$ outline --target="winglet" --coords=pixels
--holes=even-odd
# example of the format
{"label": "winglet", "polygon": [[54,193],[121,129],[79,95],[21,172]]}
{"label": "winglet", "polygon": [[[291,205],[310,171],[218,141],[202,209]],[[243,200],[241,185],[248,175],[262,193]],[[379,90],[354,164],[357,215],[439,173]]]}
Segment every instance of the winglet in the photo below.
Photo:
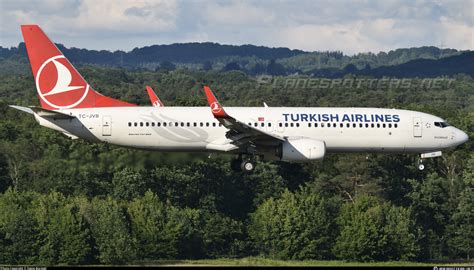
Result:
{"label": "winglet", "polygon": [[160,99],[157,96],[153,90],[150,86],[146,86],[146,89],[147,91],[151,102],[154,107],[164,107],[164,105]]}
{"label": "winglet", "polygon": [[206,95],[208,103],[215,118],[227,118],[229,117],[220,104],[217,100],[211,89],[207,86],[204,86],[204,91]]}

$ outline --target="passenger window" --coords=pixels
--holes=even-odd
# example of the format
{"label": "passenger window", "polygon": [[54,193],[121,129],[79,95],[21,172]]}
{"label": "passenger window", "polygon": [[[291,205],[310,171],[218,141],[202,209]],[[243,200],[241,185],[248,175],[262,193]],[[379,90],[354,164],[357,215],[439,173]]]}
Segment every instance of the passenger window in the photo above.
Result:
{"label": "passenger window", "polygon": [[140,122],[140,126],[143,127],[144,126],[143,122]]}
{"label": "passenger window", "polygon": [[343,123],[340,123],[340,128],[343,128]]}
{"label": "passenger window", "polygon": [[181,124],[181,127],[184,127],[184,122],[181,122],[180,126]]}
{"label": "passenger window", "polygon": [[335,123],[333,123],[333,127],[337,127],[337,124]]}
{"label": "passenger window", "polygon": [[381,124],[377,123],[377,128],[380,128],[380,125]]}
{"label": "passenger window", "polygon": [[392,128],[392,124],[390,122],[388,125],[389,128]]}
{"label": "passenger window", "polygon": [[189,127],[190,127],[190,122],[187,122],[186,126]]}
{"label": "passenger window", "polygon": [[311,123],[308,123],[308,127],[311,127]]}
{"label": "passenger window", "polygon": [[384,122],[382,126],[384,128],[386,128],[386,124]]}
{"label": "passenger window", "polygon": [[262,121],[261,126],[262,127],[266,126],[265,125]]}
{"label": "passenger window", "polygon": [[149,122],[146,122],[146,127],[150,126],[149,125]]}
{"label": "passenger window", "polygon": [[268,126],[269,127],[271,127],[271,123],[269,121]]}
{"label": "passenger window", "polygon": [[356,123],[353,123],[353,128],[356,128]]}
{"label": "passenger window", "polygon": [[151,122],[151,126],[154,127],[155,126],[155,122]]}
{"label": "passenger window", "polygon": [[212,124],[213,127],[216,127],[216,123],[214,121]]}
{"label": "passenger window", "polygon": [[396,128],[398,128],[398,124],[395,123],[394,126]]}
{"label": "passenger window", "polygon": [[163,126],[166,127],[167,125],[167,123],[165,122],[163,122]]}
{"label": "passenger window", "polygon": [[296,123],[296,127],[299,127],[301,125],[298,123]]}
{"label": "passenger window", "polygon": [[195,121],[193,124],[194,127],[197,127],[197,123]]}
{"label": "passenger window", "polygon": [[347,123],[346,126],[348,129],[350,127],[350,123]]}
{"label": "passenger window", "polygon": [[321,123],[321,127],[324,127],[324,123]]}
{"label": "passenger window", "polygon": [[200,127],[203,127],[203,122],[200,122]]}
{"label": "passenger window", "polygon": [[294,123],[290,123],[290,127],[293,127],[294,125]]}
{"label": "passenger window", "polygon": [[318,127],[318,123],[316,123],[315,122],[314,127]]}
{"label": "passenger window", "polygon": [[367,124],[366,122],[365,127],[368,128],[369,126],[368,122]]}
{"label": "passenger window", "polygon": [[362,128],[363,126],[362,122],[361,124],[360,122],[359,127]]}
{"label": "passenger window", "polygon": [[128,122],[128,126],[131,127],[132,126],[131,122]]}
{"label": "passenger window", "polygon": [[134,126],[137,127],[137,122],[134,122]]}
{"label": "passenger window", "polygon": [[258,127],[258,123],[256,122],[254,122],[254,127]]}
{"label": "passenger window", "polygon": [[209,127],[210,126],[209,122],[206,122],[206,127]]}
{"label": "passenger window", "polygon": [[288,127],[288,123],[285,123],[285,127]]}
{"label": "passenger window", "polygon": [[371,123],[371,128],[374,128],[375,127],[374,123]]}
{"label": "passenger window", "polygon": [[157,127],[160,127],[160,122],[157,122]]}
{"label": "passenger window", "polygon": [[178,122],[175,122],[175,127],[178,127],[179,123],[178,125]]}
{"label": "passenger window", "polygon": [[279,123],[279,127],[282,127],[284,125],[281,123]]}

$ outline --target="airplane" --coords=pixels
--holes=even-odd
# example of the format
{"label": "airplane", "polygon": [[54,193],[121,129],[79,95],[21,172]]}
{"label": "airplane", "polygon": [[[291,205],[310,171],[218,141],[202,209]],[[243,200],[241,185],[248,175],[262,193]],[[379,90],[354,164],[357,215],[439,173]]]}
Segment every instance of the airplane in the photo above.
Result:
{"label": "airplane", "polygon": [[73,139],[81,138],[91,142],[103,142],[124,147],[160,151],[221,152],[236,155],[230,164],[234,170],[249,174],[253,171],[258,160],[277,160],[287,162],[308,162],[323,159],[327,153],[347,153],[351,152],[376,153],[406,153],[421,154],[418,162],[420,170],[424,169],[423,159],[442,155],[441,150],[458,146],[468,140],[468,134],[450,125],[442,118],[422,112],[398,109],[343,107],[223,107],[208,86],[203,86],[209,107],[163,107],[157,110],[153,107],[140,106],[102,95],[93,89],[45,34],[38,25],[22,25],[21,29],[24,39],[41,106],[25,107],[9,105],[16,109],[32,114],[40,125],[63,133]]}
{"label": "airplane", "polygon": [[164,105],[163,103],[158,97],[150,86],[146,86],[146,89],[149,96],[151,102],[154,107],[164,107]]}

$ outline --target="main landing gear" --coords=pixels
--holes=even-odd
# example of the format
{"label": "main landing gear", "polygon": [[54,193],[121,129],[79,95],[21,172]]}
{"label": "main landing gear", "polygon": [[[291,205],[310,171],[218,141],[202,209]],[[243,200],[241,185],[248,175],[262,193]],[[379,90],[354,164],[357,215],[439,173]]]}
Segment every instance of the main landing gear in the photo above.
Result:
{"label": "main landing gear", "polygon": [[238,172],[242,172],[248,174],[252,173],[254,170],[256,165],[256,161],[255,157],[251,157],[243,158],[240,154],[239,157],[231,161],[231,167],[234,171]]}
{"label": "main landing gear", "polygon": [[430,158],[432,158],[442,156],[442,152],[441,151],[438,151],[434,152],[424,153],[420,154],[420,157],[417,163],[418,167],[419,170],[421,171],[425,169],[425,165],[423,163],[423,159]]}

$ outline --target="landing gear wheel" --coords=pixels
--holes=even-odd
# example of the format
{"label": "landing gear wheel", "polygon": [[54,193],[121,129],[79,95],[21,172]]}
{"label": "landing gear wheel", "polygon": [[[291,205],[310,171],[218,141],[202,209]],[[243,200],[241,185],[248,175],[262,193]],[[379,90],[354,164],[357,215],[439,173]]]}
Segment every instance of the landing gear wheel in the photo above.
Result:
{"label": "landing gear wheel", "polygon": [[423,159],[419,159],[418,164],[418,168],[420,171],[424,170],[425,167],[423,163]]}
{"label": "landing gear wheel", "polygon": [[241,167],[240,165],[242,171],[245,173],[251,173],[255,169],[255,165],[254,161],[248,160],[244,160],[243,162],[242,160]]}
{"label": "landing gear wheel", "polygon": [[242,171],[241,166],[242,160],[240,159],[233,159],[231,162],[231,169],[236,172],[240,172]]}

